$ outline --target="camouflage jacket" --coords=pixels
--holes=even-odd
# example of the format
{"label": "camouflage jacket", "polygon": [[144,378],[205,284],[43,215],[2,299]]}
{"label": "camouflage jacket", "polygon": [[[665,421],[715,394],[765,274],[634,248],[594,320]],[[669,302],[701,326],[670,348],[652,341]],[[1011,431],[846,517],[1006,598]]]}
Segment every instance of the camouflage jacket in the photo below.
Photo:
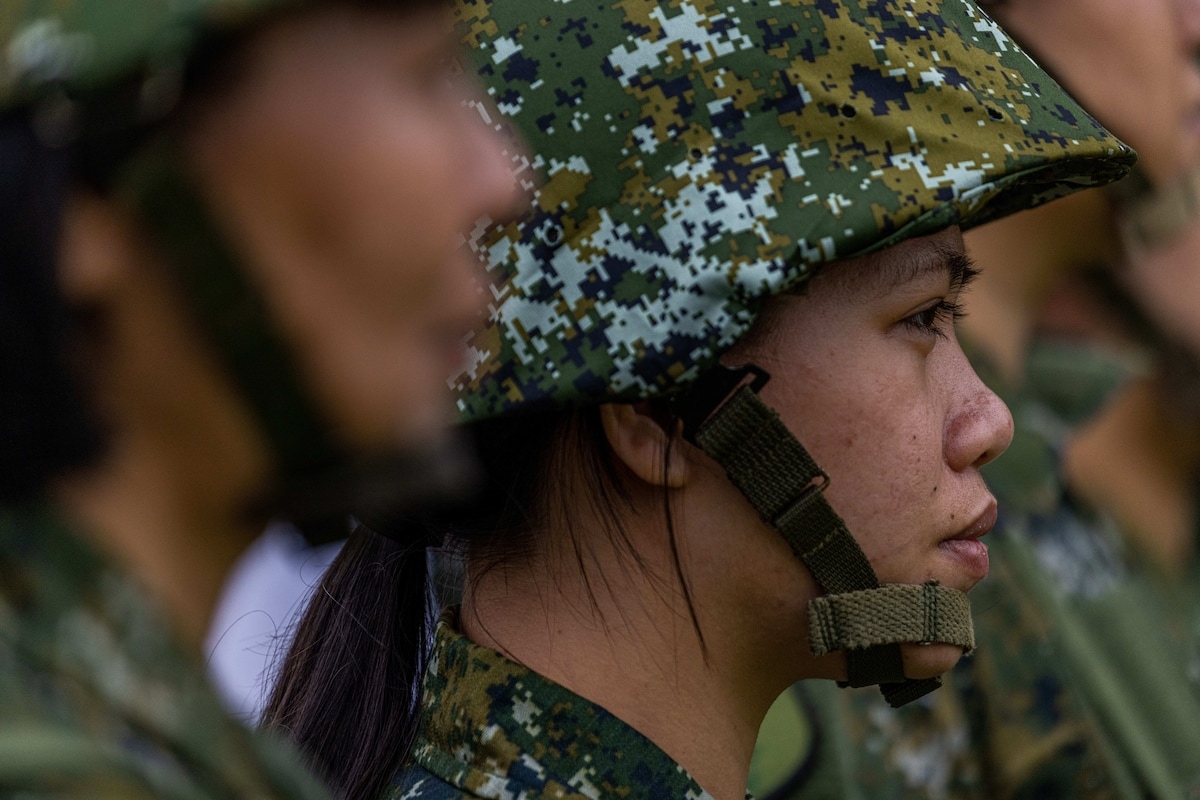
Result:
{"label": "camouflage jacket", "polygon": [[0,508],[0,796],[26,798],[98,798],[192,800],[204,798],[321,798],[327,795],[308,778],[291,751],[277,742],[261,739],[225,715],[199,664],[178,645],[145,594],[45,507]]}
{"label": "camouflage jacket", "polygon": [[449,610],[438,625],[435,646],[424,680],[422,721],[411,764],[399,772],[386,796],[389,800],[452,800],[463,798],[545,800],[713,800],[676,762],[649,740],[604,709],[490,649],[474,644],[455,631],[456,614]]}
{"label": "camouflage jacket", "polygon": [[752,771],[751,788],[766,797],[843,798],[1200,798],[1200,591],[1195,580],[1182,583],[1166,579],[1129,547],[1109,519],[1075,499],[1063,481],[1059,463],[1065,437],[1099,408],[1121,382],[1122,371],[1101,353],[1043,342],[1032,351],[1025,386],[1007,397],[1018,431],[1009,452],[984,471],[1002,506],[1000,522],[988,537],[992,574],[971,593],[979,649],[949,676],[945,688],[896,712],[873,690],[837,690],[832,684],[806,683],[785,696],[764,732]]}

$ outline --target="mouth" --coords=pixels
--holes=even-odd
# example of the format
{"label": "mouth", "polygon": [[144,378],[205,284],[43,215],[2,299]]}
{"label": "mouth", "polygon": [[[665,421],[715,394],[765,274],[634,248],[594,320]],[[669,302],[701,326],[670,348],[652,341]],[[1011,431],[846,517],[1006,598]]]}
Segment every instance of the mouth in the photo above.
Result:
{"label": "mouth", "polygon": [[989,559],[987,546],[979,540],[993,528],[997,520],[998,511],[995,499],[990,497],[986,508],[968,524],[955,534],[939,543],[938,548],[952,558],[977,582],[987,576],[989,569]]}

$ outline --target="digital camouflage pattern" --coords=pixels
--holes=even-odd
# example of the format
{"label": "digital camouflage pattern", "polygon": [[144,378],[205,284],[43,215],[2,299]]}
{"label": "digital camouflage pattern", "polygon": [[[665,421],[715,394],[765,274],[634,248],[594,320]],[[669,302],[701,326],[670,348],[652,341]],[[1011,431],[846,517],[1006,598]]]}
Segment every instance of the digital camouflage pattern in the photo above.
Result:
{"label": "digital camouflage pattern", "polygon": [[151,75],[162,68],[177,68],[204,27],[239,24],[264,11],[299,3],[305,0],[99,0],[4,0],[0,9],[0,110],[31,101],[58,90],[80,93],[124,79]]}
{"label": "digital camouflage pattern", "polygon": [[816,266],[957,224],[967,227],[1124,175],[1134,155],[1086,114],[969,0],[728,0],[621,0],[609,3],[462,0],[459,10],[476,63],[498,108],[512,119],[537,156],[524,165],[543,176],[531,209],[522,221],[488,232],[476,244],[496,274],[488,325],[472,342],[474,359],[457,381],[460,408],[467,419],[484,419],[516,408],[651,395],[693,378],[747,330],[762,298],[802,282]]}
{"label": "digital camouflage pattern", "polygon": [[[948,675],[942,691],[900,711],[891,710],[874,694],[809,683],[802,688],[810,700],[803,729],[816,728],[821,746],[789,755],[794,763],[806,762],[805,780],[777,797],[988,800],[999,798],[1200,798],[1200,584],[1194,570],[1182,581],[1168,580],[1130,548],[1111,520],[1072,497],[1063,477],[1059,461],[1065,439],[1103,405],[1130,373],[1099,350],[1041,341],[1031,350],[1024,387],[1006,394],[1017,428],[1011,448],[983,470],[1000,502],[1002,517],[988,538],[992,574],[971,593],[979,649]],[[751,786],[766,796],[773,787],[761,779],[780,768],[761,761]]]}
{"label": "digital camouflage pattern", "polygon": [[683,769],[654,744],[606,710],[489,649],[470,642],[456,630],[456,611],[445,612],[437,627],[435,643],[423,684],[422,719],[410,765],[401,770],[385,797],[389,800],[453,800],[457,798],[491,798],[495,800],[663,800],[712,800]]}
{"label": "digital camouflage pattern", "polygon": [[238,798],[317,799],[327,796],[302,770],[298,757],[280,743],[257,736],[226,716],[205,678],[201,665],[182,651],[144,593],[97,554],[46,508],[0,508],[0,797],[54,798],[190,800]]}

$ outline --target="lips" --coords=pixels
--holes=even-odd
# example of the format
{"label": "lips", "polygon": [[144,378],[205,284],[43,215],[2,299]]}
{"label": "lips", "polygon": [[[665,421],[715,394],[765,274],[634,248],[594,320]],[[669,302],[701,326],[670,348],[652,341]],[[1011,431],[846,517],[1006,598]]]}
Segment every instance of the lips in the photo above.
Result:
{"label": "lips", "polygon": [[989,569],[989,559],[987,546],[979,540],[993,528],[997,519],[997,505],[995,500],[990,498],[987,507],[970,523],[953,536],[940,542],[938,547],[962,566],[968,574],[976,582],[986,577]]}

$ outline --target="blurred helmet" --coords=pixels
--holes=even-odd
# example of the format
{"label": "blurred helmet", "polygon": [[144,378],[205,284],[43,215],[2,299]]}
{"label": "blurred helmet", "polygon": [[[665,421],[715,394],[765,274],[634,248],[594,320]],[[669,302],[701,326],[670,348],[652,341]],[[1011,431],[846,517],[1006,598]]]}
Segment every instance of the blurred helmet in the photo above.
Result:
{"label": "blurred helmet", "polygon": [[120,0],[111,3],[92,0],[10,0],[0,15],[0,43],[4,44],[0,67],[0,109],[37,102],[52,94],[83,95],[129,81],[144,82],[181,67],[197,40],[207,29],[231,29],[273,9],[300,5],[303,0]]}

